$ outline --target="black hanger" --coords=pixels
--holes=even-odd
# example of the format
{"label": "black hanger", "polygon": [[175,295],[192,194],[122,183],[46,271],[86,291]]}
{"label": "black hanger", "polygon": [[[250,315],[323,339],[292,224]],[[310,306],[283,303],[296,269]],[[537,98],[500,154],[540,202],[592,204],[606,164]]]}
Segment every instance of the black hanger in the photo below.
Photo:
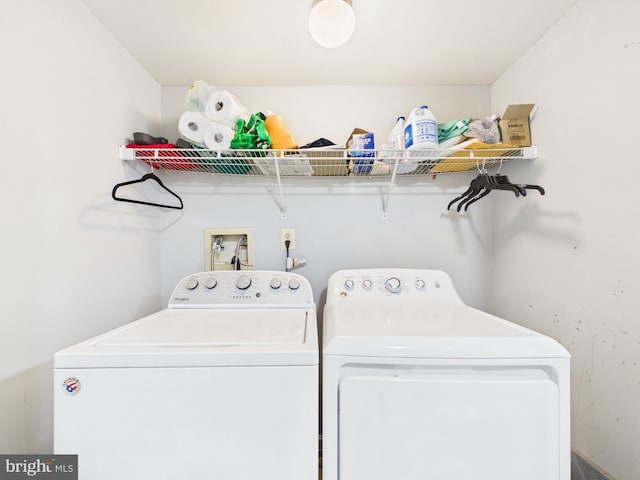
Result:
{"label": "black hanger", "polygon": [[459,213],[464,208],[465,212],[469,206],[487,195],[493,190],[503,190],[512,191],[516,197],[521,196],[526,196],[528,189],[535,189],[539,191],[541,195],[545,194],[544,188],[538,185],[520,184],[513,184],[506,175],[489,175],[485,173],[480,173],[476,178],[472,180],[467,190],[448,204],[447,210],[451,208],[454,203],[460,201],[456,209]]}
{"label": "black hanger", "polygon": [[[183,203],[181,198],[163,184],[159,177],[152,173],[147,173],[139,179],[116,184],[113,188],[112,193],[112,197],[114,200],[138,204],[175,209],[183,209]],[[180,204],[179,206],[161,204],[139,200],[129,199],[115,196],[118,189],[125,186],[144,182],[148,180],[154,180],[166,191],[176,198],[177,198]]]}

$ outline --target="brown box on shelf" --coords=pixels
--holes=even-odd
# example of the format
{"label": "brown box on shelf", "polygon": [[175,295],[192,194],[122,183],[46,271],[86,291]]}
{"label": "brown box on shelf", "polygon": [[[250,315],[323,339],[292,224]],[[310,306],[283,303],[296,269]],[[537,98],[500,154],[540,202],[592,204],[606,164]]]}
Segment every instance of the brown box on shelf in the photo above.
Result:
{"label": "brown box on shelf", "polygon": [[518,146],[532,146],[530,126],[530,121],[535,111],[536,104],[518,104],[516,105],[509,105],[502,116],[499,125],[503,143]]}
{"label": "brown box on shelf", "polygon": [[312,167],[314,176],[344,176],[348,175],[348,164],[344,149],[334,148],[312,148],[310,149],[304,149],[304,153],[308,157]]}

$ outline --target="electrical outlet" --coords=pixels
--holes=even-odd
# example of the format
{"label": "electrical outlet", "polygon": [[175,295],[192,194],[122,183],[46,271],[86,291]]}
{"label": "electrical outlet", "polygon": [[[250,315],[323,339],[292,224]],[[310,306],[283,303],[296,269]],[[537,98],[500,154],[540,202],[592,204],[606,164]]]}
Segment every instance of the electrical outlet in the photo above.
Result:
{"label": "electrical outlet", "polygon": [[281,229],[281,242],[280,240],[282,250],[286,250],[285,241],[289,239],[290,243],[289,250],[292,250],[296,248],[295,233],[295,229]]}

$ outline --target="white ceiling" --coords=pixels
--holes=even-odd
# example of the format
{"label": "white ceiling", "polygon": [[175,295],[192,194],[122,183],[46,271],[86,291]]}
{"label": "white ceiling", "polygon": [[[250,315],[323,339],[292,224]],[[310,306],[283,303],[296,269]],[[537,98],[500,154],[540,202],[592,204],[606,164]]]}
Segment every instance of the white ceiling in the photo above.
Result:
{"label": "white ceiling", "polygon": [[339,49],[326,49],[315,44],[306,28],[312,0],[81,0],[161,85],[188,85],[199,78],[217,86],[246,85],[362,85],[491,84],[578,0],[352,0],[357,19],[356,31],[349,43]]}

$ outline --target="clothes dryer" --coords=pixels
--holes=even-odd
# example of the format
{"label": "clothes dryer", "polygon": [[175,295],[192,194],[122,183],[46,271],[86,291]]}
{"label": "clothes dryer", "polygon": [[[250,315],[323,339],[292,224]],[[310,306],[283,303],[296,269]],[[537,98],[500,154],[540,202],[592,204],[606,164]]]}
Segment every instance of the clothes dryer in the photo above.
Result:
{"label": "clothes dryer", "polygon": [[386,480],[393,478],[408,480],[436,479],[441,480],[570,480],[569,354],[558,342],[526,328],[465,305],[458,296],[449,276],[442,271],[402,269],[341,270],[330,277],[323,326],[323,479],[328,480]]}
{"label": "clothes dryer", "polygon": [[198,273],[181,280],[172,293],[168,308],[56,353],[54,377],[54,448],[56,454],[78,454],[80,480],[198,479],[209,478],[239,480],[258,478],[272,480],[316,480],[318,469],[318,345],[315,308],[311,287],[306,279],[293,273],[224,271]]}

